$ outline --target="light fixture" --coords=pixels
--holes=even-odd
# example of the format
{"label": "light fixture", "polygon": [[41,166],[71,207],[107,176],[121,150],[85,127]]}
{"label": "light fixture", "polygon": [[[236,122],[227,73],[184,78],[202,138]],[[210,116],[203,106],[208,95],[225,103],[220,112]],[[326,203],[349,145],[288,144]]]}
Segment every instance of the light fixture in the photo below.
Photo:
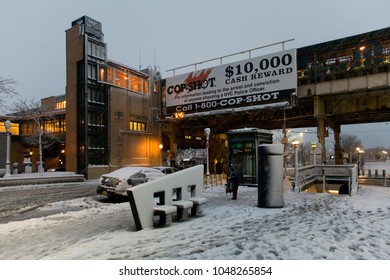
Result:
{"label": "light fixture", "polygon": [[290,142],[293,144],[294,148],[297,148],[300,143],[300,140],[298,139],[294,139]]}
{"label": "light fixture", "polygon": [[5,177],[9,177],[11,176],[10,169],[10,148],[11,140],[10,142],[11,128],[11,122],[8,120],[7,119],[4,123],[4,124],[6,131],[7,137],[6,154],[6,172],[4,176]]}
{"label": "light fixture", "polygon": [[206,187],[208,188],[210,183],[210,179],[209,164],[209,144],[210,128],[205,128],[204,130],[204,134],[206,138],[206,151],[207,155],[206,160]]}
{"label": "light fixture", "polygon": [[312,142],[314,143],[311,143],[311,147],[313,150],[313,165],[316,166],[316,149],[318,145],[316,142]]}
{"label": "light fixture", "polygon": [[298,147],[300,142],[299,139],[294,139],[290,142],[293,144],[294,150],[294,185],[293,189],[294,191],[295,187],[298,187],[298,192],[300,192],[298,168]]}

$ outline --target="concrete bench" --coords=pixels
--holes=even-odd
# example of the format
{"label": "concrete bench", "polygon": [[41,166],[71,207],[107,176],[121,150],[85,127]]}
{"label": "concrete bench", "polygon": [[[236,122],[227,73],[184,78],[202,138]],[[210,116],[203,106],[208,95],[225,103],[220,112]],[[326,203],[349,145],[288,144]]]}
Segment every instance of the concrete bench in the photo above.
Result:
{"label": "concrete bench", "polygon": [[155,206],[153,210],[154,212],[154,216],[159,216],[159,224],[160,226],[167,225],[171,223],[172,223],[172,214],[176,213],[177,209],[177,207],[176,206],[166,205],[157,205],[159,206]]}
{"label": "concrete bench", "polygon": [[191,209],[191,216],[194,216],[199,214],[202,213],[201,205],[206,203],[207,201],[207,199],[203,197],[191,197],[187,199],[193,202],[193,207]]}
{"label": "concrete bench", "polygon": [[177,207],[177,220],[181,220],[187,218],[188,216],[188,209],[192,208],[194,203],[192,201],[182,200],[177,200],[179,201],[174,201],[173,200],[172,205]]}
{"label": "concrete bench", "polygon": [[194,202],[190,201],[190,197],[199,198],[203,195],[203,179],[204,169],[203,165],[198,165],[154,180],[126,189],[129,200],[131,211],[135,224],[137,230],[153,227],[155,223],[156,216],[160,216],[162,224],[168,222],[171,217],[176,213],[178,220],[188,216],[188,210],[198,203],[203,203],[202,200],[194,199]]}

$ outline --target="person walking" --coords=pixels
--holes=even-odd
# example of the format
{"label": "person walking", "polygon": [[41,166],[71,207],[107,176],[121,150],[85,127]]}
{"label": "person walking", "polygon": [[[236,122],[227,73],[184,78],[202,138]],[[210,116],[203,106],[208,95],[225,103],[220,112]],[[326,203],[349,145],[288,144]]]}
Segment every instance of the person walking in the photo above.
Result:
{"label": "person walking", "polygon": [[238,189],[239,185],[239,172],[232,166],[230,166],[230,171],[229,178],[232,189],[232,200],[236,200],[237,198]]}

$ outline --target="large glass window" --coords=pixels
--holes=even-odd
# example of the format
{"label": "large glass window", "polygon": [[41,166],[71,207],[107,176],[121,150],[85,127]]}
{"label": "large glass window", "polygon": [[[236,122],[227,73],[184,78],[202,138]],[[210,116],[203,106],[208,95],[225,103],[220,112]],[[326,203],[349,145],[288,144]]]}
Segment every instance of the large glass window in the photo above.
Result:
{"label": "large glass window", "polygon": [[[149,92],[149,81],[147,80],[143,80],[143,93],[148,94]],[[154,91],[157,92],[157,90]]]}
{"label": "large glass window", "polygon": [[143,86],[142,79],[135,76],[131,76],[130,83],[130,90],[137,92],[143,93]]}
{"label": "large glass window", "polygon": [[108,74],[107,67],[103,66],[99,66],[99,81],[102,82],[107,82],[107,76]]}
{"label": "large glass window", "polygon": [[129,130],[136,131],[146,131],[146,124],[142,122],[130,121],[129,124]]}
{"label": "large glass window", "polygon": [[125,72],[117,70],[116,69],[115,83],[117,86],[125,88],[128,88],[128,76]]}
{"label": "large glass window", "polygon": [[[149,92],[149,80],[146,78],[141,77],[143,76],[134,75],[130,72],[121,71],[112,67],[102,66],[104,65],[99,65],[99,81],[113,85],[130,90],[134,92],[146,94],[150,93]],[[93,75],[92,69],[89,75]]]}
{"label": "large glass window", "polygon": [[60,101],[56,102],[56,108],[57,110],[61,109],[65,109],[66,107],[66,100],[62,100],[64,101]]}
{"label": "large glass window", "polygon": [[[12,135],[19,135],[19,124],[17,123],[11,123],[11,126],[10,131]],[[6,129],[5,128],[4,122],[0,122],[0,132],[2,133],[6,133]]]}
{"label": "large glass window", "polygon": [[65,119],[61,118],[57,119],[53,119],[44,121],[42,127],[44,132],[53,133],[57,133],[66,132],[66,130]]}

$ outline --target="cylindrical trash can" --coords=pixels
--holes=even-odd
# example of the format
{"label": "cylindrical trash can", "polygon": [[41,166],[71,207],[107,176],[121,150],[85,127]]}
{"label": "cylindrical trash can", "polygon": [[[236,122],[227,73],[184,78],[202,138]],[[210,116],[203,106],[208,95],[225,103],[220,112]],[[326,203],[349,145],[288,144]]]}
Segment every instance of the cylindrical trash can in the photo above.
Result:
{"label": "cylindrical trash can", "polygon": [[284,191],[283,184],[283,144],[263,144],[258,146],[259,163],[258,166],[258,207],[271,208],[283,207],[284,202],[283,195]]}
{"label": "cylindrical trash can", "polygon": [[13,174],[18,174],[18,162],[14,162],[13,164],[12,171]]}
{"label": "cylindrical trash can", "polygon": [[27,173],[32,173],[32,164],[31,162],[27,162],[25,163],[24,164],[24,172]]}

